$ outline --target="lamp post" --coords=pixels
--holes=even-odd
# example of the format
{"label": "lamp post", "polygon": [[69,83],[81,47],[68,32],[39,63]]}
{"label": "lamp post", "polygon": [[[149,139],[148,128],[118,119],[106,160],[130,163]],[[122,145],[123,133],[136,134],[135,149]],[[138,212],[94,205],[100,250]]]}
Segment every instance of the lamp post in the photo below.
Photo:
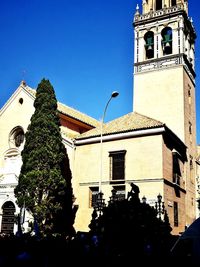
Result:
{"label": "lamp post", "polygon": [[112,98],[114,98],[118,96],[120,94],[116,91],[113,91],[104,109],[104,111],[101,122],[101,126],[100,139],[100,154],[101,152],[100,157],[100,171],[99,188],[99,193],[101,193],[102,180],[103,164],[102,154],[103,150],[103,127],[106,111],[109,104]]}
{"label": "lamp post", "polygon": [[155,208],[157,212],[158,217],[161,221],[161,215],[164,214],[165,209],[164,206],[164,202],[162,202],[162,197],[159,192],[159,195],[157,197],[158,201],[155,202]]}

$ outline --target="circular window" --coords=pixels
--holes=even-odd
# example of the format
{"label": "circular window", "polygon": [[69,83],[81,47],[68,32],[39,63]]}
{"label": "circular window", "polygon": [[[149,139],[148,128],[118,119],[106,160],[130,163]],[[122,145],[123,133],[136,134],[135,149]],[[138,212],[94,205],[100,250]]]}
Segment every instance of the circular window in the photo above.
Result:
{"label": "circular window", "polygon": [[19,101],[20,104],[23,104],[23,98],[20,98]]}

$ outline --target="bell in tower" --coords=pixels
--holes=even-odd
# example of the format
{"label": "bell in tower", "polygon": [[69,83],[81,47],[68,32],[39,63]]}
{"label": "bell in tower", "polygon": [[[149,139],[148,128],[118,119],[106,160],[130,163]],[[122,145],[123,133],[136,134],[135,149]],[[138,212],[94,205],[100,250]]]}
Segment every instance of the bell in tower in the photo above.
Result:
{"label": "bell in tower", "polygon": [[172,54],[172,29],[169,27],[167,27],[163,29],[161,33],[162,37],[162,43],[163,51],[163,55],[167,55]]}
{"label": "bell in tower", "polygon": [[[187,125],[189,115],[184,115],[184,108],[189,102],[183,104],[183,95],[187,95],[188,87],[192,89],[195,85],[195,44],[196,34],[193,22],[188,15],[188,0],[143,0],[142,5],[143,10],[141,14],[138,6],[134,18],[134,28],[135,32],[134,45],[134,94],[133,105],[136,112],[146,115],[161,121],[166,122],[173,131],[184,140],[186,133],[185,125]],[[151,103],[152,95],[157,99],[159,99],[159,103]],[[191,113],[190,119],[195,126],[195,115]],[[172,97],[168,97],[170,91],[176,100],[172,101]],[[177,119],[174,118],[174,114],[176,114]]]}
{"label": "bell in tower", "polygon": [[144,37],[145,43],[146,55],[146,59],[149,59],[154,58],[154,33],[152,31],[148,31],[145,35]]}

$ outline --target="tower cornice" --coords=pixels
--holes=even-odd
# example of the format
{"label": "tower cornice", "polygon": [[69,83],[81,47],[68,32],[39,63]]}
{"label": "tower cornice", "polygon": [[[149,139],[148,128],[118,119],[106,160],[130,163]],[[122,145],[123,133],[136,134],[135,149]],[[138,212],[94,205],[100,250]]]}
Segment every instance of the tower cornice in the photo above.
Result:
{"label": "tower cornice", "polygon": [[[153,11],[152,9],[150,12],[143,14],[141,14],[138,12],[137,11],[134,17],[133,25],[134,27],[139,25],[142,24],[149,23],[164,19],[169,18],[176,17],[177,15],[181,15],[190,22],[188,18],[188,16],[185,10],[183,9],[182,4],[178,4],[178,5],[171,7],[166,7],[162,9]],[[194,26],[190,23],[192,27]]]}
{"label": "tower cornice", "polygon": [[156,22],[159,20],[160,21],[179,16],[183,16],[187,27],[190,31],[194,40],[196,39],[196,32],[194,27],[187,14],[185,10],[183,9],[182,4],[178,4],[178,5],[171,7],[166,7],[160,10],[156,10],[156,11],[151,10],[150,12],[143,14],[141,14],[138,12],[137,11],[134,17],[133,26],[136,27],[144,24],[144,25]]}
{"label": "tower cornice", "polygon": [[195,79],[196,75],[193,69],[191,64],[188,60],[186,55],[182,53],[183,54],[178,54],[174,55],[174,54],[166,56],[160,58],[156,58],[140,62],[134,63],[135,70],[135,74],[145,72],[152,71],[156,71],[169,68],[174,67],[181,65],[183,65],[189,76],[194,84],[195,84]]}

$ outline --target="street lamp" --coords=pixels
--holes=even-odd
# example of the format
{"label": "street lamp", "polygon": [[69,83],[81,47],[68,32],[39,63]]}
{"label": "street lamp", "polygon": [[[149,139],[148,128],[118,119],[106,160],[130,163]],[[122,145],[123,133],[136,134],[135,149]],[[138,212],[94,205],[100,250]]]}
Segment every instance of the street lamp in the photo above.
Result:
{"label": "street lamp", "polygon": [[116,91],[113,91],[104,109],[104,111],[101,122],[101,126],[100,141],[100,159],[101,163],[100,168],[100,172],[99,187],[99,193],[101,193],[102,189],[101,191],[102,179],[102,173],[103,169],[102,168],[103,166],[102,161],[103,163],[102,157],[103,147],[102,143],[103,145],[103,137],[102,139],[103,133],[103,128],[104,120],[107,108],[112,98],[114,98],[118,96],[120,94]]}
{"label": "street lamp", "polygon": [[159,196],[158,194],[157,198],[158,199],[155,203],[155,208],[159,219],[161,220],[161,215],[164,214],[165,209],[164,204],[164,202],[162,202],[162,197],[159,192]]}

